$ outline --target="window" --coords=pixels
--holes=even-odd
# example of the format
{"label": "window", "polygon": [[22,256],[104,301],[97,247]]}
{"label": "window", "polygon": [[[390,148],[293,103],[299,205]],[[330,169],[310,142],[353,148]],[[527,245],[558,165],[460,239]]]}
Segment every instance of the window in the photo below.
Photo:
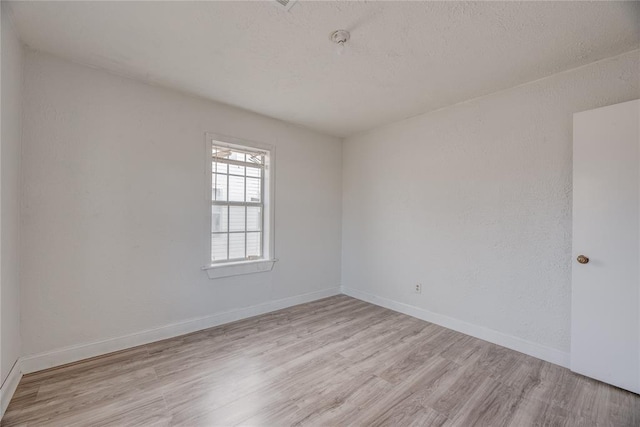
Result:
{"label": "window", "polygon": [[[208,134],[207,142],[208,164],[210,179],[210,247],[210,266],[205,268],[213,278],[251,272],[270,270],[273,264],[273,232],[272,228],[273,204],[271,200],[272,187],[273,148],[255,143],[239,142],[235,139]],[[271,261],[271,265],[264,265],[258,268],[241,269],[238,265]],[[218,271],[212,273],[209,270],[232,265],[236,267],[228,272]]]}

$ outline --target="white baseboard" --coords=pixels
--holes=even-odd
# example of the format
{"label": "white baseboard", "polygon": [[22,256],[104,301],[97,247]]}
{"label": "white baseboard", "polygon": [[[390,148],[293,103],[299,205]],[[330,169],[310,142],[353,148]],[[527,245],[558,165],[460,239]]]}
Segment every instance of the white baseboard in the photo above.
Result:
{"label": "white baseboard", "polygon": [[443,315],[410,305],[351,288],[342,286],[341,290],[343,294],[417,318],[499,345],[543,360],[564,367],[569,367],[570,359],[570,354],[562,351],[507,334]]}
{"label": "white baseboard", "polygon": [[18,359],[13,366],[8,375],[6,379],[0,388],[0,419],[2,418],[13,396],[22,377],[23,373],[21,369],[21,361],[22,360]]}
{"label": "white baseboard", "polygon": [[188,320],[119,337],[66,347],[34,355],[24,356],[20,359],[22,372],[26,374],[101,355],[137,346],[194,332],[289,307],[340,294],[340,288],[336,287],[323,290],[264,303],[249,307],[237,309],[217,314]]}
{"label": "white baseboard", "polygon": [[570,358],[568,353],[536,343],[416,307],[347,287],[337,287],[264,303],[253,306],[184,321],[119,337],[71,346],[33,355],[24,356],[19,359],[2,388],[2,411],[8,403],[23,373],[25,374],[137,346],[194,332],[277,310],[343,293],[349,296],[399,312],[490,342],[515,350],[564,367],[569,367]]}

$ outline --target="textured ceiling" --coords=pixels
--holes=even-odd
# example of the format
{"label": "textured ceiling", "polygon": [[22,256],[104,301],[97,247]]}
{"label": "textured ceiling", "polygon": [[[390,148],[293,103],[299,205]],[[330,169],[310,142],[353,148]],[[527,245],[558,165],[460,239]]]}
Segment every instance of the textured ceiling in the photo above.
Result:
{"label": "textured ceiling", "polygon": [[[338,136],[346,136],[384,124],[509,87],[640,47],[640,2],[314,2],[301,0],[287,13],[270,2],[28,2],[12,3],[14,18],[23,42],[32,48],[111,71],[168,86]],[[345,55],[337,56],[328,34],[341,27],[352,32]]]}

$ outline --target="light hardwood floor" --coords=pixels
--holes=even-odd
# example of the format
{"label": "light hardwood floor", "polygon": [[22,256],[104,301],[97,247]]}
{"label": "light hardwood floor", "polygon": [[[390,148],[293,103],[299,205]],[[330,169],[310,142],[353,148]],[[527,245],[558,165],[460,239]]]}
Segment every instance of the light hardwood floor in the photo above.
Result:
{"label": "light hardwood floor", "polygon": [[21,382],[2,421],[2,426],[27,425],[128,425],[347,425],[492,426],[565,425],[640,426],[640,396],[573,374],[567,369],[398,313],[345,296],[336,296],[196,333],[25,376]]}

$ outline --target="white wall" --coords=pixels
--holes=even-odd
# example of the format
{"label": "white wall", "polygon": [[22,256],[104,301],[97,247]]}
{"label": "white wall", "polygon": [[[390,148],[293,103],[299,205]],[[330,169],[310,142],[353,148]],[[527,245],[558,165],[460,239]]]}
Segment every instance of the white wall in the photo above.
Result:
{"label": "white wall", "polygon": [[4,382],[17,359],[21,355],[20,326],[19,255],[20,251],[19,233],[20,227],[20,160],[21,138],[23,58],[22,48],[14,29],[4,2],[2,6],[1,29],[1,125],[0,168],[0,331],[0,384]]}
{"label": "white wall", "polygon": [[[24,354],[29,355],[136,332],[238,308],[327,289],[337,289],[340,281],[341,209],[341,141],[251,113],[124,78],[33,52],[25,53],[25,73],[23,179],[23,211],[22,326]],[[207,263],[209,241],[207,222],[204,133],[208,131],[276,145],[276,264],[273,271],[210,281],[200,268]]]}
{"label": "white wall", "polygon": [[[572,113],[634,99],[640,97],[639,50],[507,90],[413,118],[347,139],[343,146],[343,237],[342,284],[347,288],[445,316],[446,323],[526,347],[527,342],[564,352],[569,352],[570,304],[572,162]],[[413,286],[419,282],[423,285],[422,295],[413,294]]]}
{"label": "white wall", "polygon": [[[334,289],[341,282],[348,289],[385,298],[562,352],[569,351],[571,232],[571,113],[640,97],[638,51],[420,116],[340,141],[268,118],[32,52],[25,56],[24,130],[22,228],[22,318],[23,354],[30,355],[115,337],[302,294]],[[277,145],[276,198],[276,255],[280,260],[272,272],[211,281],[199,268],[208,261],[203,134],[208,131]],[[416,282],[424,284],[421,296],[411,292]]]}

